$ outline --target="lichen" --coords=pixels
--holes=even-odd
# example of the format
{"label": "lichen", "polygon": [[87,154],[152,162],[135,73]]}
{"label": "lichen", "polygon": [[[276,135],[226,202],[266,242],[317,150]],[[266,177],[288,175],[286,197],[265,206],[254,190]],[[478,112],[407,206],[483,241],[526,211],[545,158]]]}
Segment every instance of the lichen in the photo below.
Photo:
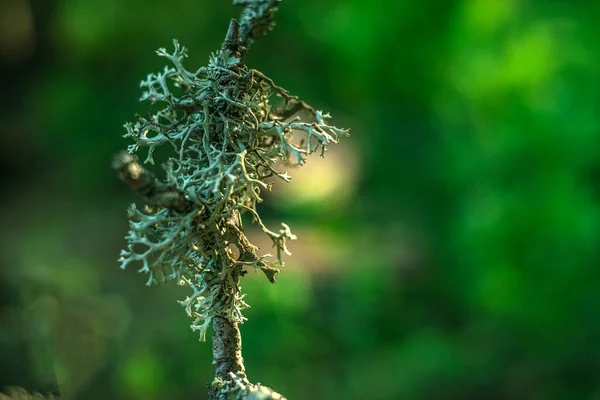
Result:
{"label": "lichen", "polygon": [[238,400],[242,399],[247,400],[287,400],[282,395],[259,383],[255,384],[250,383],[244,374],[237,374],[230,373],[226,380],[215,378],[211,384],[211,391],[218,393],[218,397],[224,400]]}
{"label": "lichen", "polygon": [[0,392],[0,400],[54,400],[56,399],[52,394],[45,395],[35,392],[29,392],[23,388],[17,387],[9,387],[4,389],[4,393]]}
{"label": "lichen", "polygon": [[[241,311],[248,307],[241,292],[240,279],[247,269],[261,269],[272,283],[279,266],[284,265],[283,254],[289,254],[286,242],[295,238],[286,224],[279,230],[269,230],[262,221],[256,209],[264,190],[270,190],[274,180],[289,182],[291,177],[281,167],[288,161],[300,165],[304,164],[307,155],[318,152],[323,156],[328,145],[348,134],[347,130],[328,125],[329,115],[313,109],[290,94],[263,74],[246,66],[241,60],[241,53],[225,46],[210,56],[208,65],[191,72],[183,66],[187,50],[174,40],[174,50],[158,49],[157,54],[171,63],[160,72],[148,75],[140,84],[144,91],[140,100],[163,106],[148,117],[138,116],[136,122],[125,124],[125,137],[134,140],[127,150],[131,154],[139,154],[145,149],[145,163],[154,165],[154,150],[161,146],[167,146],[173,151],[164,166],[166,184],[183,194],[190,205],[185,211],[149,206],[140,209],[133,204],[129,210],[130,231],[126,238],[129,246],[121,252],[121,267],[125,268],[135,263],[141,264],[139,271],[148,274],[147,286],[170,280],[191,288],[192,294],[180,302],[193,320],[192,329],[200,331],[200,340],[204,341],[209,324],[214,316],[222,316],[234,323],[242,323],[245,319]],[[251,215],[252,219],[273,242],[275,254],[256,255],[257,250],[244,235],[241,214]],[[262,24],[241,24],[241,29],[252,25],[256,31],[247,33],[248,40],[269,30],[270,15],[245,7],[246,19],[262,15]],[[230,249],[231,244],[239,250],[239,257]]]}

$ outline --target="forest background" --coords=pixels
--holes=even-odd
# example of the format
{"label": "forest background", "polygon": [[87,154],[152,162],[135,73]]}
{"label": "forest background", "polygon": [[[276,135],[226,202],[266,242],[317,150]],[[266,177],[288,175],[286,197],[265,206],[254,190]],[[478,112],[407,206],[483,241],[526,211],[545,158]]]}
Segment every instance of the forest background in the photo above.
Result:
{"label": "forest background", "polygon": [[[331,111],[336,125],[352,128],[352,136],[329,149],[326,158],[310,157],[305,167],[290,169],[291,185],[278,184],[260,208],[269,223],[287,222],[299,239],[289,245],[293,254],[275,286],[253,273],[243,279],[251,307],[241,329],[249,378],[277,389],[291,399],[562,399],[600,399],[600,27],[600,1],[464,0],[343,1],[285,0],[279,10],[275,31],[255,43],[245,61],[317,108]],[[210,53],[218,49],[235,9],[227,1],[174,0],[166,2],[134,0],[4,0],[0,5],[0,171],[3,181],[0,192],[0,386],[17,384],[36,391],[59,387],[65,399],[200,399],[212,379],[211,344],[200,344],[177,300],[189,294],[177,286],[147,288],[135,270],[120,271],[117,261],[127,231],[126,206],[137,199],[116,177],[110,166],[112,155],[126,146],[122,125],[148,109],[138,102],[141,79],[165,66],[153,51],[176,38],[189,49],[188,67],[206,65]],[[268,245],[257,232],[253,237],[268,251]]]}

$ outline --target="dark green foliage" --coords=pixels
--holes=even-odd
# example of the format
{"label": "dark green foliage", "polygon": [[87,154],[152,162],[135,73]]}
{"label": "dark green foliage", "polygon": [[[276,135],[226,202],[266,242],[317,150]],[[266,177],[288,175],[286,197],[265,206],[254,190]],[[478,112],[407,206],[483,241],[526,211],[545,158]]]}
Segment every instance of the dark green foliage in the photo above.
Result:
{"label": "dark green foliage", "polygon": [[[245,363],[253,381],[265,382],[292,399],[387,399],[418,400],[511,399],[578,400],[599,398],[600,353],[595,345],[600,339],[600,175],[599,60],[600,49],[599,4],[594,1],[352,1],[289,1],[279,10],[276,30],[255,43],[245,62],[319,108],[329,108],[343,126],[353,126],[353,138],[337,146],[345,159],[359,159],[358,170],[342,162],[338,170],[356,172],[336,192],[288,203],[267,199],[260,210],[266,223],[288,222],[300,239],[289,248],[294,254],[276,286],[265,284],[263,275],[248,274],[244,287],[254,307],[245,313],[252,323],[243,325]],[[205,65],[205,56],[219,47],[232,10],[219,2],[180,1],[173,17],[174,3],[104,1],[100,18],[94,1],[69,0],[47,17],[55,44],[43,64],[14,68],[10,76],[23,78],[19,86],[4,86],[12,103],[28,104],[21,111],[3,115],[8,120],[4,160],[19,177],[6,190],[4,211],[6,271],[17,271],[39,285],[37,291],[73,304],[61,314],[59,338],[71,331],[74,337],[95,338],[91,343],[70,343],[80,351],[103,344],[103,359],[78,360],[58,340],[55,359],[62,365],[58,375],[81,399],[186,399],[203,392],[212,375],[211,366],[197,361],[210,359],[209,346],[191,344],[196,336],[180,326],[188,321],[175,303],[182,288],[145,289],[139,275],[114,269],[114,255],[122,245],[124,197],[135,198],[116,181],[106,159],[123,146],[118,129],[132,116],[131,103],[138,95],[137,78],[160,67],[151,51],[174,36],[191,49],[188,65]],[[313,182],[329,183],[318,163],[309,158],[310,180],[299,181],[302,170],[289,171],[297,180],[276,195]],[[97,303],[93,317],[87,299]],[[30,315],[25,305],[16,315]],[[166,161],[157,149],[157,164]],[[333,147],[325,161],[337,155]],[[268,239],[261,250],[270,251]]]}

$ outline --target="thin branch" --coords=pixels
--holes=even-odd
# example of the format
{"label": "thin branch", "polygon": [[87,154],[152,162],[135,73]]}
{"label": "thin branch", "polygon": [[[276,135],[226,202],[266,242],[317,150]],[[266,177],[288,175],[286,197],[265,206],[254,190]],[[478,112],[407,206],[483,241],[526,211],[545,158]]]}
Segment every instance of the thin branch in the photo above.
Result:
{"label": "thin branch", "polygon": [[192,210],[194,206],[184,193],[172,186],[158,180],[154,174],[143,167],[139,162],[137,156],[124,152],[120,152],[114,157],[112,166],[116,170],[123,181],[124,181],[144,199],[149,205],[173,210],[179,213],[186,213]]}
{"label": "thin branch", "polygon": [[233,5],[239,5],[244,7],[240,16],[240,30],[239,34],[242,46],[246,52],[253,42],[255,38],[262,36],[272,30],[275,24],[275,14],[281,0],[233,0]]}
{"label": "thin branch", "polygon": [[242,352],[241,335],[237,324],[233,323],[222,317],[213,317],[213,363],[215,366],[215,377],[223,380],[227,380],[230,372],[231,373],[245,377],[245,368],[243,363]]}
{"label": "thin branch", "polygon": [[241,335],[237,324],[233,323],[222,317],[215,317],[213,320],[213,363],[216,369],[215,378],[211,386],[210,395],[210,400],[236,399],[240,400],[249,399],[272,400],[286,400],[282,395],[265,386],[250,383],[247,379],[241,351],[242,347],[241,340]]}

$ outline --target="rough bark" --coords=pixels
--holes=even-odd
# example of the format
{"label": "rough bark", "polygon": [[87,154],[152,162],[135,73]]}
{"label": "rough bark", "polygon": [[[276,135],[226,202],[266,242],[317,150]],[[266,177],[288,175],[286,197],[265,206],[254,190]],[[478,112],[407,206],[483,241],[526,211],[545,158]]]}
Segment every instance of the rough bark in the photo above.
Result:
{"label": "rough bark", "polygon": [[243,363],[241,337],[237,324],[233,323],[222,317],[213,317],[213,363],[215,366],[215,378],[227,379],[229,373],[231,373],[245,376],[245,368]]}
{"label": "rough bark", "polygon": [[139,162],[137,156],[124,152],[120,152],[113,158],[113,168],[118,172],[120,177],[150,205],[176,211],[180,213],[185,213],[189,211],[193,208],[193,204],[189,201],[184,193],[169,185],[158,180],[153,173],[144,168]]}

